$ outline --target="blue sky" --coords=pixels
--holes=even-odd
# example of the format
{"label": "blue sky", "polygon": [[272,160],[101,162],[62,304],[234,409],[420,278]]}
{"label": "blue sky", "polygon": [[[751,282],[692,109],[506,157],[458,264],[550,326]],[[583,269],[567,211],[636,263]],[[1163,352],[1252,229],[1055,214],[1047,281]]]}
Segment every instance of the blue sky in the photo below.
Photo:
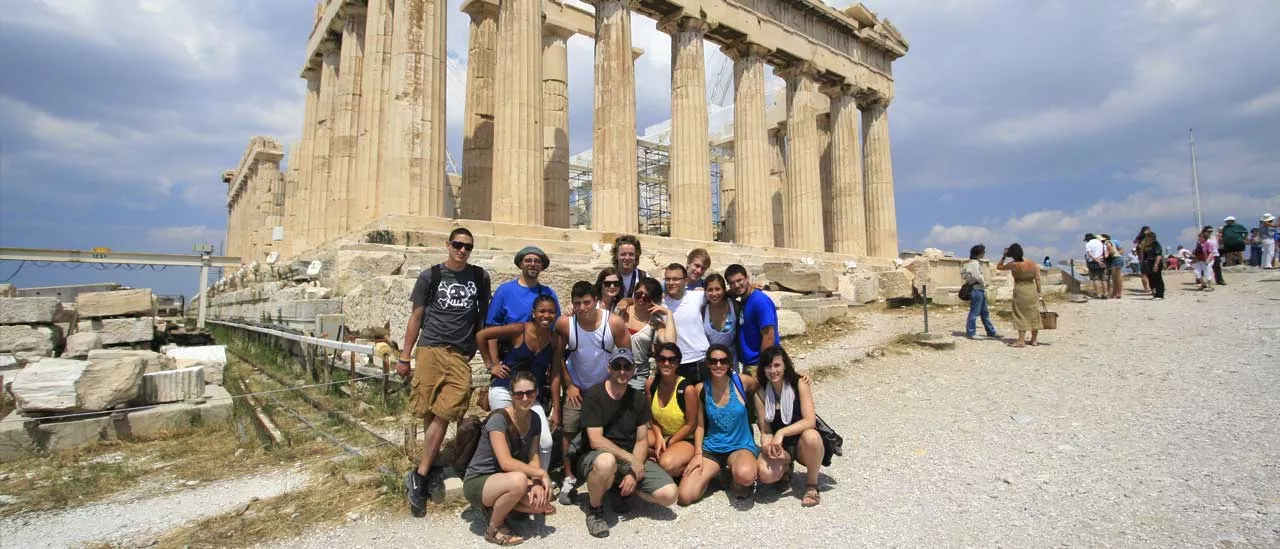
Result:
{"label": "blue sky", "polygon": [[[898,27],[912,44],[910,53],[895,64],[896,98],[890,109],[901,245],[905,250],[932,246],[962,252],[979,240],[995,248],[1017,239],[1035,255],[1078,256],[1082,232],[1108,232],[1124,241],[1149,223],[1167,244],[1186,243],[1193,222],[1186,129],[1196,128],[1205,222],[1217,223],[1229,213],[1251,224],[1265,211],[1280,212],[1280,26],[1280,5],[1270,0],[1133,0],[1129,1],[889,0],[867,4]],[[303,82],[297,77],[313,13],[307,3],[288,0],[15,0],[0,17],[0,182],[0,245],[189,252],[193,243],[222,241],[226,224],[224,170],[235,166],[251,135],[271,135],[287,143],[296,140],[301,127]],[[647,52],[637,63],[640,128],[669,118],[669,39],[647,19],[635,18],[632,41]],[[26,266],[12,281],[21,286],[110,280],[169,293],[192,293],[195,271],[135,272]],[[570,41],[571,140],[574,152],[591,147],[591,42],[580,36]],[[465,75],[467,20],[449,1],[449,50]],[[461,97],[449,103],[450,149],[460,160]],[[720,52],[708,46],[709,72],[717,66]],[[0,281],[18,266],[0,262]]]}

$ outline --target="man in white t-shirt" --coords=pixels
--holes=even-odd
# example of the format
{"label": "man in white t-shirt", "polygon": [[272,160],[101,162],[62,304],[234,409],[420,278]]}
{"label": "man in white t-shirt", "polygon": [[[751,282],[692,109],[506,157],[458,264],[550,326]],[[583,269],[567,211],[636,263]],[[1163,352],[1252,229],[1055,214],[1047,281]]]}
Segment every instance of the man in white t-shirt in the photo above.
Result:
{"label": "man in white t-shirt", "polygon": [[671,311],[677,334],[677,343],[682,355],[682,362],[677,371],[679,375],[696,382],[706,378],[705,356],[709,343],[703,328],[702,308],[705,301],[705,292],[701,289],[688,290],[687,285],[687,272],[684,266],[678,263],[672,263],[665,269],[663,282],[666,294],[663,299],[664,306]]}
{"label": "man in white t-shirt", "polygon": [[1107,296],[1104,286],[1104,279],[1107,264],[1106,253],[1106,248],[1102,241],[1092,233],[1087,233],[1084,237],[1085,246],[1086,262],[1095,297],[1106,300]]}

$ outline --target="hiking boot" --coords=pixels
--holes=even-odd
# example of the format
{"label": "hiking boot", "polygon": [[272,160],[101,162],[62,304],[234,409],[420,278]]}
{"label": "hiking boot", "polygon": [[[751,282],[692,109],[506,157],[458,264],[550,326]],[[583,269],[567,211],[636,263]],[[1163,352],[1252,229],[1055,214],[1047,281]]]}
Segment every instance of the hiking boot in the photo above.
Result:
{"label": "hiking boot", "polygon": [[434,504],[442,504],[445,499],[444,468],[439,466],[433,466],[429,471],[425,478],[425,493]]}
{"label": "hiking boot", "polygon": [[609,530],[604,511],[603,506],[596,508],[589,508],[585,518],[588,531],[592,537],[603,538],[609,536]]}
{"label": "hiking boot", "polygon": [[575,479],[571,477],[565,477],[565,478],[561,487],[558,501],[560,505],[568,506],[573,505],[576,494]]}
{"label": "hiking boot", "polygon": [[405,478],[406,496],[412,515],[419,518],[425,516],[426,497],[425,497],[427,478],[417,473],[415,469],[411,469]]}

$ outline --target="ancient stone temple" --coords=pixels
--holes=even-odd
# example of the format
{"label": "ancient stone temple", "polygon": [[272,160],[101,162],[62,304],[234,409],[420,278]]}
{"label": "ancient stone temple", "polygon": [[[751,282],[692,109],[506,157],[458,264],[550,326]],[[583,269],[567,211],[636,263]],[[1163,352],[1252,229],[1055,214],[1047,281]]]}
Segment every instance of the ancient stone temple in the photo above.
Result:
{"label": "ancient stone temple", "polygon": [[[644,232],[637,160],[635,49],[631,41],[631,13],[651,17],[671,38],[671,122],[663,196],[670,208],[667,235],[684,243],[717,240],[789,257],[897,258],[898,247],[888,113],[894,94],[892,62],[906,54],[908,44],[893,26],[860,4],[840,11],[819,0],[589,0],[593,11],[555,0],[465,0],[460,7],[470,18],[459,208],[455,209],[446,174],[446,2],[442,0],[321,0],[300,73],[307,88],[301,141],[289,146],[286,172],[280,175],[281,147],[269,138],[253,138],[239,167],[225,175],[229,188],[228,254],[260,262],[273,250],[283,258],[319,256],[322,248],[341,238],[362,242],[366,234],[434,232],[455,222],[494,236],[608,242],[611,234]],[[568,104],[588,98],[568,98],[568,38],[577,35],[595,40],[594,120],[590,171],[590,235],[570,235],[570,167]],[[711,43],[733,60],[733,138],[713,143],[708,134],[707,76],[703,51]],[[766,110],[766,67],[787,81],[781,120]],[[709,149],[727,151],[712,164]]]}

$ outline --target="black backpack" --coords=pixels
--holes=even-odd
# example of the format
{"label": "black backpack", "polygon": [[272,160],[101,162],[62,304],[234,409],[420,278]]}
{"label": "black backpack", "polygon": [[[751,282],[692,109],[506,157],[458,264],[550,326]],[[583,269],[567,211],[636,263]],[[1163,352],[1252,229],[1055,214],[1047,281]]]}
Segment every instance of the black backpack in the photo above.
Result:
{"label": "black backpack", "polygon": [[[467,416],[459,423],[458,428],[454,441],[454,453],[450,465],[459,476],[464,475],[478,447],[480,439],[484,432],[484,426],[494,414],[502,413],[506,414],[508,426],[506,432],[509,448],[514,449],[511,445],[513,441],[519,438],[519,432],[509,408],[502,408],[487,415],[482,421],[474,415]],[[530,413],[530,436],[541,430],[540,418],[535,414]]]}
{"label": "black backpack", "polygon": [[[696,384],[686,379],[681,379],[676,388],[673,398],[675,398],[682,413],[687,413],[683,395],[686,388]],[[656,394],[659,388],[659,381],[655,378],[649,391],[649,401],[651,402],[656,398]]]}

